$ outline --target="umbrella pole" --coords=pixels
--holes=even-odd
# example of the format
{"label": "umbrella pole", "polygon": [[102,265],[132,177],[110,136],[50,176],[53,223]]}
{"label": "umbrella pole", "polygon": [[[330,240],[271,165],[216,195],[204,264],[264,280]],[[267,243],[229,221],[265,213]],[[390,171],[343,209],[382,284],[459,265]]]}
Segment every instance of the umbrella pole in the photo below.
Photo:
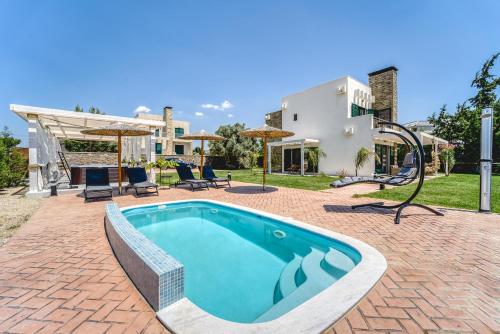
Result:
{"label": "umbrella pole", "polygon": [[267,139],[265,136],[263,139],[263,186],[262,190],[265,191],[266,174],[267,158]]}
{"label": "umbrella pole", "polygon": [[121,134],[119,134],[118,137],[118,143],[117,147],[118,151],[118,186],[119,194],[121,195],[122,180],[121,159],[122,144],[121,141]]}
{"label": "umbrella pole", "polygon": [[203,177],[203,173],[204,157],[204,141],[202,138],[201,143],[201,148],[200,155],[201,153],[200,164],[200,179],[204,178]]}

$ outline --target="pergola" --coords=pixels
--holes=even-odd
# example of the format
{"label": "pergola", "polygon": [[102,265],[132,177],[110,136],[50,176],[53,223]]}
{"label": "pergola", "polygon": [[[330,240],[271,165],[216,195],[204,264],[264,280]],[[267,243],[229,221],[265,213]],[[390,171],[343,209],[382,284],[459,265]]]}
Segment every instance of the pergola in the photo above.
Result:
{"label": "pergola", "polygon": [[[9,109],[28,123],[29,145],[29,185],[30,189],[28,195],[41,196],[47,195],[49,182],[57,180],[59,176],[58,161],[58,151],[62,151],[59,143],[59,139],[93,140],[98,141],[115,141],[115,137],[84,135],[81,130],[99,128],[115,124],[122,124],[146,129],[152,132],[165,126],[165,122],[155,120],[96,114],[56,109],[11,104]],[[123,139],[123,146],[122,159],[134,158],[137,162],[144,156],[148,162],[156,162],[155,151],[155,138],[152,136],[147,138],[143,137],[128,137]]]}
{"label": "pergola", "polygon": [[[447,145],[448,141],[439,137],[433,135],[426,132],[416,131],[418,132],[413,132],[420,141],[424,146],[428,145],[432,145],[432,149],[437,156],[438,153],[439,145]],[[397,144],[405,144],[398,136],[389,134],[380,134],[377,129],[373,136],[375,143],[389,146]],[[394,132],[400,134],[402,133],[398,131],[392,130]],[[397,153],[393,154],[396,160]],[[388,161],[389,165],[392,162]],[[397,146],[395,146],[397,150]],[[392,131],[388,130],[390,132]]]}
{"label": "pergola", "polygon": [[270,175],[272,171],[271,160],[271,147],[281,147],[282,151],[282,173],[284,173],[284,148],[300,148],[301,163],[300,166],[300,175],[305,175],[304,164],[304,154],[305,148],[312,147],[319,147],[319,140],[313,139],[308,139],[306,138],[304,139],[287,140],[279,141],[269,142],[267,151],[268,157],[267,162],[268,160],[268,170]]}

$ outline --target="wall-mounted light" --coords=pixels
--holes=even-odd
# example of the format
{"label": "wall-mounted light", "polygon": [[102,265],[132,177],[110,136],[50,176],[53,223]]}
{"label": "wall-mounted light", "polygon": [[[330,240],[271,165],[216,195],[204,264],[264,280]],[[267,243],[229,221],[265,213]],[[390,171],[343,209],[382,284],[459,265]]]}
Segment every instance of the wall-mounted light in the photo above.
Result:
{"label": "wall-mounted light", "polygon": [[352,127],[348,127],[344,128],[344,135],[347,136],[352,136],[354,133],[354,128]]}

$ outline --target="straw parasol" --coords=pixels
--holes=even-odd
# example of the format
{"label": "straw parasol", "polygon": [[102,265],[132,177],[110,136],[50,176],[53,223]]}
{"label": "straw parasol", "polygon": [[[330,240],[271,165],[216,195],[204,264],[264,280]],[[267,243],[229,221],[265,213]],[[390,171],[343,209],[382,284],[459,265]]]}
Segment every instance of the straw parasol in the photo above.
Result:
{"label": "straw parasol", "polygon": [[267,162],[267,141],[268,139],[288,137],[293,136],[295,132],[286,131],[266,125],[257,128],[245,130],[238,133],[242,136],[256,138],[262,138],[263,142],[263,191],[265,191],[265,185]]}
{"label": "straw parasol", "polygon": [[204,141],[206,140],[215,141],[219,141],[227,139],[225,137],[210,133],[209,133],[204,130],[199,131],[201,132],[197,132],[179,137],[179,139],[194,140],[201,140],[201,149],[200,156],[201,154],[200,163],[200,178],[204,177],[203,176],[204,154]]}
{"label": "straw parasol", "polygon": [[121,157],[121,153],[122,145],[121,138],[124,136],[143,136],[152,135],[152,132],[144,129],[136,128],[124,124],[119,123],[113,124],[100,128],[83,130],[81,132],[82,134],[102,136],[114,136],[118,137],[117,141],[118,155],[118,174],[119,192],[121,195],[122,182]]}

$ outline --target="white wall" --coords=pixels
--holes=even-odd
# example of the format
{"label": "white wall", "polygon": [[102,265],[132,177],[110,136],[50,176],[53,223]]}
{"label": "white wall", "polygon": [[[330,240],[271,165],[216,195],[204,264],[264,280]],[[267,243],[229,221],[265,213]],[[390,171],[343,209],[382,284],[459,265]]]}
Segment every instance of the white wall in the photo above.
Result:
{"label": "white wall", "polygon": [[[319,139],[321,148],[328,156],[319,160],[319,171],[329,174],[337,174],[343,169],[353,176],[355,172],[353,160],[355,154],[362,146],[374,151],[372,123],[372,115],[367,115],[350,118],[351,104],[354,98],[359,95],[359,91],[368,94],[372,94],[369,87],[349,77],[344,77],[312,88],[305,91],[282,98],[282,106],[287,105],[283,110],[283,129],[295,132],[295,136],[286,139]],[[358,175],[371,175],[374,171],[374,160],[372,159],[365,167],[358,171]],[[345,128],[354,128],[354,134],[349,136],[344,135]],[[342,94],[337,94],[337,87],[346,87],[346,92]],[[296,112],[298,120],[294,121],[293,116]]]}

